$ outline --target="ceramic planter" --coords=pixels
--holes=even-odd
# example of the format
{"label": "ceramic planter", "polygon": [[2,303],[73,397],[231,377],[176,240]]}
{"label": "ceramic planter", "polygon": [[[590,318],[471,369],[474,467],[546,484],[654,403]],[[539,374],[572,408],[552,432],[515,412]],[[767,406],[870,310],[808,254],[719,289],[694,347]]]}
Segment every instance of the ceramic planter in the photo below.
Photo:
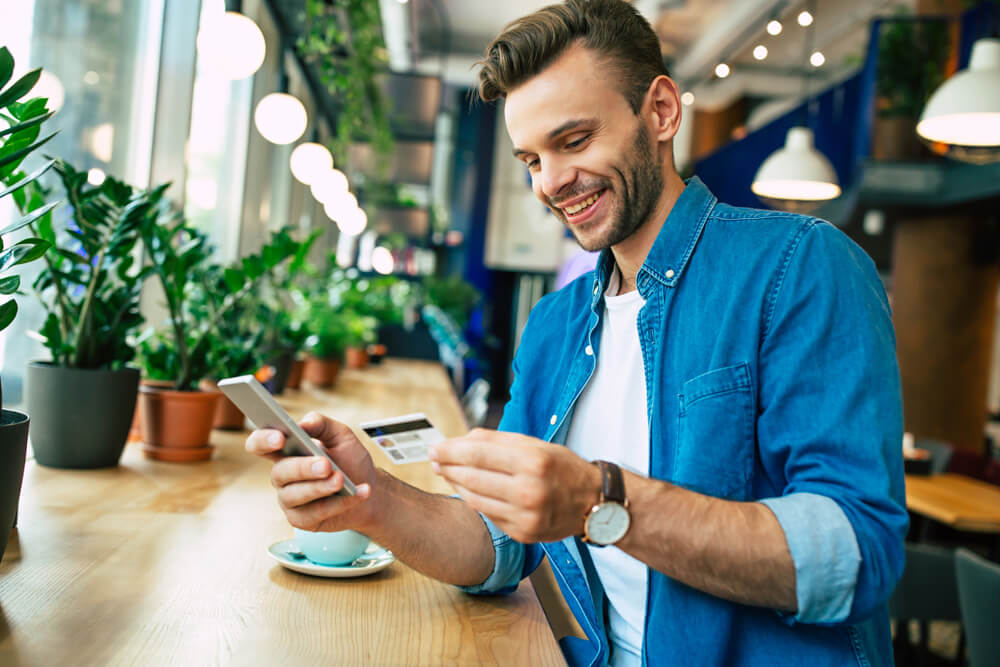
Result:
{"label": "ceramic planter", "polygon": [[34,416],[31,441],[36,461],[42,465],[59,468],[92,468],[113,467],[117,465],[127,440],[135,408],[140,374],[136,368],[125,368],[117,370],[68,368],[45,362],[32,362],[27,365],[26,384],[26,403],[29,414]]}
{"label": "ceramic planter", "polygon": [[217,392],[191,391],[179,391],[144,385],[140,387],[141,423],[144,455],[152,459],[177,462],[206,460],[211,457],[213,449],[209,441],[215,417],[216,406],[221,394]]}
{"label": "ceramic planter", "polygon": [[2,410],[0,417],[0,557],[5,550],[11,530],[14,527],[25,464],[25,459],[29,420],[26,414],[10,410]]}
{"label": "ceramic planter", "polygon": [[268,363],[274,368],[274,374],[270,381],[265,385],[272,394],[281,394],[287,386],[287,382],[291,372],[295,359],[295,351],[289,349],[280,352],[270,359]]}
{"label": "ceramic planter", "polygon": [[296,358],[293,362],[285,387],[287,389],[294,389],[296,390],[300,388],[305,364],[305,360]]}
{"label": "ceramic planter", "polygon": [[345,350],[345,364],[347,368],[357,369],[364,368],[368,363],[369,359],[367,351],[364,347],[347,347]]}
{"label": "ceramic planter", "polygon": [[304,378],[306,381],[318,387],[329,387],[333,385],[339,372],[341,363],[339,359],[330,360],[309,356],[306,360],[303,372]]}
{"label": "ceramic planter", "polygon": [[[243,413],[239,409],[228,397],[220,393],[215,410],[213,422],[213,428],[224,430],[242,430],[245,425],[245,418]],[[204,379],[199,385],[200,389],[205,392],[219,392],[216,383]]]}

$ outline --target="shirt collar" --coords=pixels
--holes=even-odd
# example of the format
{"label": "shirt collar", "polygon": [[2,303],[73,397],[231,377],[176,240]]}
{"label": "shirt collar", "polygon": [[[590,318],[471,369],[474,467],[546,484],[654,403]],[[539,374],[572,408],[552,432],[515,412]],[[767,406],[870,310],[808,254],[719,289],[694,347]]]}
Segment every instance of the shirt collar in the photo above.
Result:
{"label": "shirt collar", "polygon": [[[639,271],[639,277],[644,274],[668,287],[674,287],[683,274],[707,220],[718,200],[696,175],[685,181],[686,186],[671,210],[644,262]],[[594,298],[595,303],[607,288],[609,280],[615,269],[614,257],[609,248],[601,252],[597,265]],[[640,280],[638,286],[644,297],[643,284],[649,282]]]}

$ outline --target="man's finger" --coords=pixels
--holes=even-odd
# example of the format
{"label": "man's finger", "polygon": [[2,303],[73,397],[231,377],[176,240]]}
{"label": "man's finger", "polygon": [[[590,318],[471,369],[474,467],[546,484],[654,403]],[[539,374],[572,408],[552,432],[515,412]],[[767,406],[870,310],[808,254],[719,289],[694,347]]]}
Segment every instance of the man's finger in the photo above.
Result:
{"label": "man's finger", "polygon": [[345,435],[353,434],[353,431],[346,425],[316,412],[310,412],[303,417],[299,424],[308,435],[321,441],[326,444],[331,443]]}
{"label": "man's finger", "polygon": [[305,481],[288,484],[278,489],[277,494],[280,505],[287,510],[301,507],[316,501],[330,497],[343,487],[343,475],[336,474],[328,479],[313,481]]}
{"label": "man's finger", "polygon": [[339,530],[340,526],[330,525],[341,515],[368,499],[368,493],[351,497],[335,496],[319,499],[303,506],[285,509],[286,517],[291,525],[304,530],[315,531],[320,529],[331,530]]}
{"label": "man's finger", "polygon": [[476,492],[456,484],[455,487],[461,498],[476,510],[484,514],[496,523],[499,521],[506,522],[510,519],[512,514],[518,510],[503,500],[492,498],[478,494]]}
{"label": "man's finger", "polygon": [[272,429],[259,429],[252,432],[246,440],[245,447],[247,451],[253,454],[261,456],[278,453],[284,445],[285,439],[284,435],[279,431]]}
{"label": "man's finger", "polygon": [[271,478],[273,486],[280,488],[292,483],[305,481],[326,479],[331,476],[332,468],[328,459],[317,457],[296,457],[286,457],[279,461],[272,467]]}
{"label": "man's finger", "polygon": [[486,438],[475,438],[461,437],[443,441],[433,446],[430,453],[432,460],[441,465],[460,465],[512,474],[516,472],[526,456],[530,456],[534,448],[520,443],[507,441],[501,444]]}
{"label": "man's finger", "polygon": [[515,478],[509,474],[486,469],[455,465],[441,465],[437,464],[436,470],[444,479],[456,487],[460,486],[474,492],[479,495],[503,501],[510,500],[516,491],[514,487]]}

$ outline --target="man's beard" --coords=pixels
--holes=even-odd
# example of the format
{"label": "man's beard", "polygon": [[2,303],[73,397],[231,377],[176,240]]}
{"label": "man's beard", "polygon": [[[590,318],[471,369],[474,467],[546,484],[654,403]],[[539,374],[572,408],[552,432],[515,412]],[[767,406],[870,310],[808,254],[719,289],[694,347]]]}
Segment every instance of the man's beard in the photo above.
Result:
{"label": "man's beard", "polygon": [[[611,167],[618,177],[617,206],[606,214],[608,228],[600,237],[584,239],[573,226],[568,224],[564,214],[560,209],[556,209],[582,248],[588,251],[596,251],[613,246],[627,239],[649,218],[664,188],[662,161],[654,151],[647,129],[639,123],[630,151],[625,156],[624,165]],[[611,190],[615,184],[611,180],[603,179],[596,183],[599,189]],[[589,182],[576,189],[582,192],[595,190],[593,182]]]}

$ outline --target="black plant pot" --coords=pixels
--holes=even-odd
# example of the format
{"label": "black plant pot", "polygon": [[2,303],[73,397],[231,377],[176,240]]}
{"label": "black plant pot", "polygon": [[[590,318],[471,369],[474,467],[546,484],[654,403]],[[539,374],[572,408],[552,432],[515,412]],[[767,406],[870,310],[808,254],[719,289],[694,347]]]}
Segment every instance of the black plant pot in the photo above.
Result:
{"label": "black plant pot", "polygon": [[0,417],[0,557],[4,552],[17,515],[17,511],[24,470],[29,421],[28,416],[23,413],[9,410],[2,410]]}
{"label": "black plant pot", "polygon": [[42,362],[30,362],[27,368],[27,409],[34,419],[31,440],[36,461],[42,465],[59,468],[99,468],[116,466],[126,443],[134,413],[140,376],[138,369],[101,370],[66,368]]}
{"label": "black plant pot", "polygon": [[273,366],[275,372],[273,377],[265,385],[272,394],[282,394],[285,388],[295,359],[295,350],[282,350],[269,360],[269,365]]}

